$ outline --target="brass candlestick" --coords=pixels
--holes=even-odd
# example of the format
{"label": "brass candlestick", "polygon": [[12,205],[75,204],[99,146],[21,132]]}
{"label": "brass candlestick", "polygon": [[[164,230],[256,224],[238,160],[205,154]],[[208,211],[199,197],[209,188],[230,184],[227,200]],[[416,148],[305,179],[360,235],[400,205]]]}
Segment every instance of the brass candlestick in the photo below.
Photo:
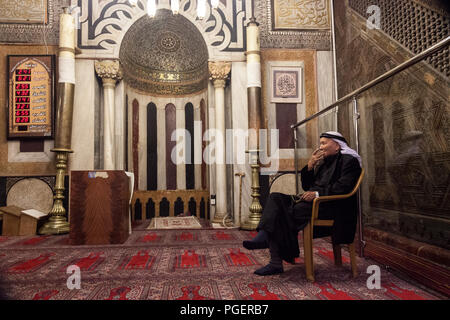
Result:
{"label": "brass candlestick", "polygon": [[65,174],[67,170],[68,153],[72,153],[71,143],[75,83],[75,23],[74,19],[69,13],[69,9],[66,7],[60,17],[59,61],[59,70],[58,99],[56,113],[55,143],[52,152],[56,152],[56,177],[53,206],[49,214],[49,220],[39,229],[39,234],[50,235],[64,234],[69,232],[69,224],[66,217],[66,211],[63,205],[64,193],[64,184]]}
{"label": "brass candlestick", "polygon": [[66,211],[63,205],[64,193],[64,182],[65,174],[67,167],[68,153],[74,152],[72,150],[62,149],[52,149],[51,152],[56,152],[56,170],[57,168],[55,187],[55,191],[53,207],[49,213],[50,218],[41,228],[39,231],[39,234],[46,235],[51,235],[64,234],[69,233],[69,224],[66,218]]}
{"label": "brass candlestick", "polygon": [[259,150],[250,150],[245,152],[250,154],[250,162],[252,170],[252,193],[251,195],[253,199],[249,209],[250,213],[248,220],[244,222],[240,229],[247,230],[256,230],[261,218],[262,214],[262,207],[259,200],[260,196],[259,171],[260,166],[259,163]]}
{"label": "brass candlestick", "polygon": [[64,193],[64,184],[65,174],[67,170],[68,157],[68,153],[72,153],[71,146],[72,121],[74,94],[75,85],[70,83],[59,83],[59,96],[56,115],[55,146],[51,151],[56,153],[56,176],[54,200],[53,206],[49,214],[49,220],[43,225],[39,231],[40,234],[51,235],[64,234],[69,232],[69,224],[66,218],[66,211],[63,205]]}

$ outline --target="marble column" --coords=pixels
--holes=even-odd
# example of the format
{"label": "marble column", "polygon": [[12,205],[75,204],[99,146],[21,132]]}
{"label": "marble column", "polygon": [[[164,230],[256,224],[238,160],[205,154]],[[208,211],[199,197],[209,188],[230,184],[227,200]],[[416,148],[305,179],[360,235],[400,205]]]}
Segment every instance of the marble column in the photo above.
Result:
{"label": "marble column", "polygon": [[222,223],[224,218],[228,215],[227,200],[227,183],[225,153],[225,90],[226,81],[231,70],[231,63],[227,62],[210,62],[209,65],[210,78],[213,82],[214,87],[215,115],[215,127],[216,131],[215,140],[216,184],[216,209],[213,221],[213,223]]}
{"label": "marble column", "polygon": [[115,89],[116,83],[122,79],[122,74],[119,61],[115,60],[104,60],[95,62],[95,69],[98,75],[102,79],[103,87],[104,106],[103,141],[104,162],[103,169],[108,170],[112,170],[116,169],[115,158],[115,116],[114,118],[115,110]]}

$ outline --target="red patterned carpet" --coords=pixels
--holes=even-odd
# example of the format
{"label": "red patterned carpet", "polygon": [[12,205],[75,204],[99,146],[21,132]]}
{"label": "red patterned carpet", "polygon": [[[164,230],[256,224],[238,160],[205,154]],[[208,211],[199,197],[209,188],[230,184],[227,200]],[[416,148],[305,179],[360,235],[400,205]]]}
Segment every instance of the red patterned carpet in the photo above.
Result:
{"label": "red patterned carpet", "polygon": [[[315,266],[316,282],[311,283],[306,280],[302,257],[294,265],[286,264],[284,274],[265,277],[253,275],[254,270],[268,263],[269,259],[268,250],[248,251],[241,246],[243,240],[252,238],[256,233],[227,229],[167,230],[145,230],[146,225],[142,224],[136,228],[125,244],[104,246],[68,246],[68,236],[0,237],[0,293],[3,299],[34,300],[43,299],[68,300],[72,299],[103,300],[119,299],[150,300],[202,300],[206,299],[221,300],[302,300],[307,299],[356,300],[435,300],[441,298],[411,284],[382,269],[380,289],[368,289],[366,283],[369,276],[366,272],[368,265],[377,264],[372,261],[358,258],[359,276],[355,279],[351,278],[348,254],[343,250],[343,267],[334,267],[332,250],[327,238],[315,240]],[[67,286],[68,275],[67,266],[76,265],[81,269],[81,288],[69,290]]]}

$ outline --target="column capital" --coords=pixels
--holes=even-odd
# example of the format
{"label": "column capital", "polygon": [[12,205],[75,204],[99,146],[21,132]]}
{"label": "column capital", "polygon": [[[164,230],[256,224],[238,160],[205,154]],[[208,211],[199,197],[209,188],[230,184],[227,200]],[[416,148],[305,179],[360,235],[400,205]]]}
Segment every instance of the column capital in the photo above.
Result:
{"label": "column capital", "polygon": [[212,61],[208,63],[208,64],[210,76],[210,80],[212,80],[216,87],[216,84],[222,87],[226,86],[225,85],[225,82],[227,79],[231,70],[231,63],[229,62],[217,61]]}
{"label": "column capital", "polygon": [[114,83],[114,85],[116,81],[120,81],[122,78],[122,70],[120,64],[118,60],[99,60],[95,61],[95,70],[98,76],[103,80],[104,84],[109,83],[107,84]]}

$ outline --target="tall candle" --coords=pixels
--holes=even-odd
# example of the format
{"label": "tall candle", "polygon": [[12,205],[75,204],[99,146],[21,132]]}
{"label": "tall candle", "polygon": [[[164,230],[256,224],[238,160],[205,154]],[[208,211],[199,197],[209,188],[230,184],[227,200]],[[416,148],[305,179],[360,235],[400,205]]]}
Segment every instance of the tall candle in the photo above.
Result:
{"label": "tall candle", "polygon": [[66,7],[60,18],[60,35],[59,48],[58,65],[59,69],[58,86],[58,99],[56,113],[55,148],[56,149],[71,150],[72,121],[75,83],[75,27],[74,18],[68,13],[68,9]]}
{"label": "tall candle", "polygon": [[60,30],[59,53],[59,82],[70,83],[75,84],[75,24],[74,17],[69,14],[66,7],[64,11],[60,18]]}

